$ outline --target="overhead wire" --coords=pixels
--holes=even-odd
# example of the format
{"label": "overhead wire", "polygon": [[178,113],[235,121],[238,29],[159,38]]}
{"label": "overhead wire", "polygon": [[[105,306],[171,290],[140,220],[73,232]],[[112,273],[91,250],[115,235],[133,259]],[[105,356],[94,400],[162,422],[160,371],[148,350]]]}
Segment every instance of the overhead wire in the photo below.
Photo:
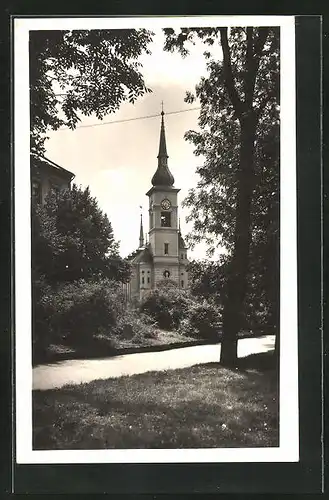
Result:
{"label": "overhead wire", "polygon": [[[74,130],[80,128],[86,128],[102,126],[114,124],[127,122],[139,120],[153,118],[158,117],[162,114],[158,113],[157,114],[131,118],[127,119],[115,120],[97,123],[91,124],[79,125],[73,129]],[[166,112],[165,115],[170,115],[182,113],[201,109],[201,107],[195,107],[193,108],[189,108],[189,109]],[[65,130],[73,130],[67,127],[60,127],[62,128],[57,129],[61,131]]]}

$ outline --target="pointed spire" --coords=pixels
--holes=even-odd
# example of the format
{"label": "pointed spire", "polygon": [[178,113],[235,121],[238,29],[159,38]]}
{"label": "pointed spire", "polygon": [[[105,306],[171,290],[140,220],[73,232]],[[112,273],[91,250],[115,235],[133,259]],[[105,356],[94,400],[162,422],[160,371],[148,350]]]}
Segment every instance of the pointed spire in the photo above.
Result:
{"label": "pointed spire", "polygon": [[158,167],[152,179],[152,184],[160,186],[172,186],[174,183],[174,178],[171,173],[168,167],[168,156],[167,152],[165,131],[164,118],[163,103],[162,101],[161,124],[160,135],[158,159]]}
{"label": "pointed spire", "polygon": [[161,123],[160,136],[159,149],[158,158],[164,158],[168,159],[168,157],[166,145],[165,128],[164,121],[164,112],[162,109],[161,116]]}
{"label": "pointed spire", "polygon": [[[139,244],[139,248],[142,248],[144,245],[144,236],[143,227],[142,212],[140,215],[140,229]],[[141,205],[140,208],[141,209],[142,209]]]}

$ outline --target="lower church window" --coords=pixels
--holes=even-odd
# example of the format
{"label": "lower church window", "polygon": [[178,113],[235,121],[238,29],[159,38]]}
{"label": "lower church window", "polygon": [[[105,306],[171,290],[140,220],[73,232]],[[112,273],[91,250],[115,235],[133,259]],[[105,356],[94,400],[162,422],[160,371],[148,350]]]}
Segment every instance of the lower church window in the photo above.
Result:
{"label": "lower church window", "polygon": [[163,275],[165,278],[169,278],[170,276],[170,272],[167,270],[165,270],[163,274]]}
{"label": "lower church window", "polygon": [[168,243],[164,243],[164,254],[167,255],[169,254],[169,245]]}
{"label": "lower church window", "polygon": [[182,279],[181,283],[181,287],[184,288],[184,282]]}
{"label": "lower church window", "polygon": [[149,285],[150,281],[150,277],[147,278],[147,282]]}

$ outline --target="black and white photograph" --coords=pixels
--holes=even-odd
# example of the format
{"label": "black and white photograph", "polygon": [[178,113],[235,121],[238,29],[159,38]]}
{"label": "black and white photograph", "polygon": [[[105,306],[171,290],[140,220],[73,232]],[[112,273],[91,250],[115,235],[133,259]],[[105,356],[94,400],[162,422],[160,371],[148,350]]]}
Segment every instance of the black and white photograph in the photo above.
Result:
{"label": "black and white photograph", "polygon": [[298,462],[297,308],[294,17],[265,16],[223,17],[188,18],[18,19],[15,25],[15,126],[16,344],[16,447],[18,463],[153,462]]}

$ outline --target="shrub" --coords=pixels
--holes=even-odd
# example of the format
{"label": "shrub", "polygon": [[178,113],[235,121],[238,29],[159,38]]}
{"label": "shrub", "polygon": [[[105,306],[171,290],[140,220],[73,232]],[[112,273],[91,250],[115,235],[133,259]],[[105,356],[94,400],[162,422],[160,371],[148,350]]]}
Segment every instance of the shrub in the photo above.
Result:
{"label": "shrub", "polygon": [[159,327],[165,329],[170,330],[178,327],[180,322],[187,314],[189,306],[191,300],[188,293],[174,288],[170,288],[166,289],[156,289],[149,292],[142,300],[140,304],[140,311],[148,315],[156,321]]}
{"label": "shrub", "polygon": [[70,344],[85,344],[89,342],[91,337],[99,334],[108,335],[116,324],[118,316],[122,313],[124,306],[123,296],[116,285],[112,282],[108,280],[103,280],[96,282],[87,282],[82,280],[69,284],[61,285],[56,294],[56,301],[58,312],[53,319],[53,327],[64,336]]}
{"label": "shrub", "polygon": [[218,308],[204,300],[201,304],[194,302],[190,307],[188,311],[188,316],[180,323],[180,329],[181,333],[202,339],[212,341],[219,341],[220,337],[220,329],[221,325],[220,320],[220,316]]}
{"label": "shrub", "polygon": [[178,289],[178,285],[177,282],[172,279],[165,278],[167,279],[163,279],[157,282],[157,289],[166,290],[173,289],[171,288]]}
{"label": "shrub", "polygon": [[124,303],[123,296],[115,283],[108,280],[102,280],[95,282],[87,282],[83,280],[61,285],[55,288],[50,288],[42,279],[34,283],[34,297],[33,339],[35,351],[40,354],[52,343],[68,345],[78,349],[92,347],[96,343],[103,344],[113,336],[113,329],[124,309]]}
{"label": "shrub", "polygon": [[51,319],[54,315],[56,311],[54,300],[54,294],[52,289],[46,282],[43,276],[36,278],[32,281],[32,326],[33,324],[32,333],[33,357],[38,358],[44,356],[48,346],[54,341],[54,335],[51,326]]}
{"label": "shrub", "polygon": [[156,337],[156,325],[152,318],[129,306],[128,306],[121,316],[118,318],[117,325],[115,326],[113,331],[115,338],[119,345],[122,345],[122,341],[127,341],[128,344],[143,344],[146,339],[151,339]]}

